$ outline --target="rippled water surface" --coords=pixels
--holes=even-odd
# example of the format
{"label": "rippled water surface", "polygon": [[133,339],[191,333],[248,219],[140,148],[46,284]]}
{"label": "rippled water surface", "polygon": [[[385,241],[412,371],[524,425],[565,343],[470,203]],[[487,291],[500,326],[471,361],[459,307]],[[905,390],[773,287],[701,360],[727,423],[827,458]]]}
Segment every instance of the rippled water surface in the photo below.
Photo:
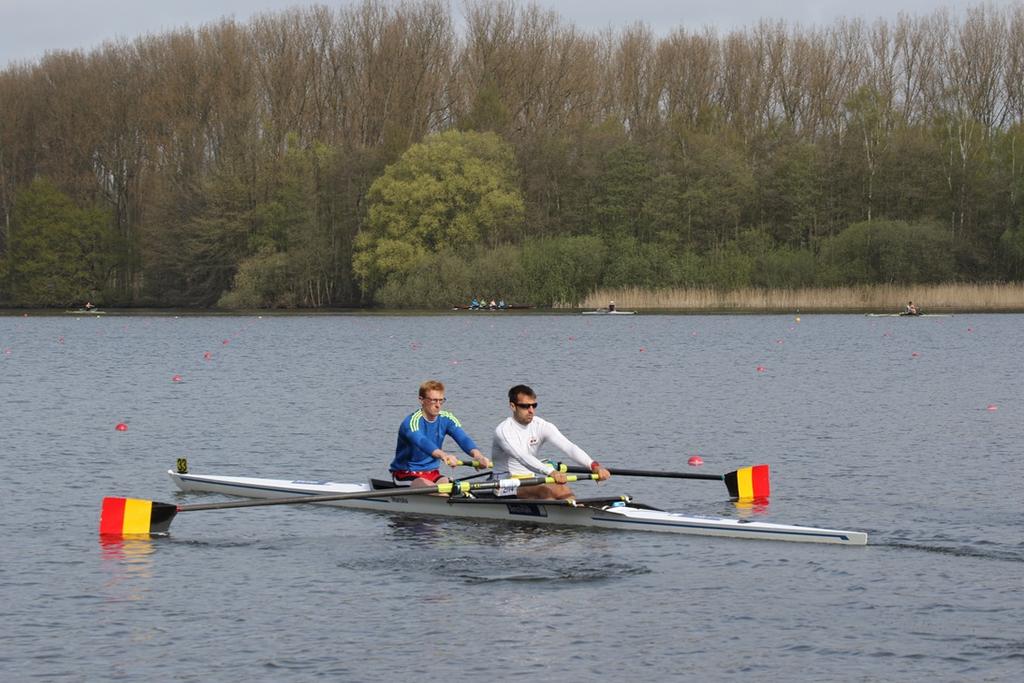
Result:
{"label": "rippled water surface", "polygon": [[[0,671],[3,680],[425,680],[454,676],[659,680],[1016,680],[1024,666],[1024,495],[1023,315],[968,315],[913,319],[833,315],[608,317],[465,312],[450,316],[108,317],[0,316],[0,415],[3,468]],[[541,413],[599,460],[614,467],[685,469],[688,456],[700,453],[707,473],[765,461],[772,466],[773,498],[765,510],[736,510],[719,482],[616,478],[601,487],[666,509],[867,531],[870,545],[862,548],[395,517],[368,512],[290,506],[181,513],[167,538],[102,543],[96,533],[101,497],[118,494],[176,503],[218,500],[217,496],[175,493],[165,471],[184,455],[195,472],[354,481],[385,473],[400,420],[415,407],[418,382],[435,377],[448,383],[448,405],[487,452],[493,426],[507,415],[507,387],[523,381],[538,390]]]}

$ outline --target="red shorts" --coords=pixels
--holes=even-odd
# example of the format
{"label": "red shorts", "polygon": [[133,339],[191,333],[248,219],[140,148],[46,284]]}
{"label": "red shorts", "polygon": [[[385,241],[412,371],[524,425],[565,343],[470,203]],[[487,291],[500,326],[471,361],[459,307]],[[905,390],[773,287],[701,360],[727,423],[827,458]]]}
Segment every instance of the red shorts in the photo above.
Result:
{"label": "red shorts", "polygon": [[438,469],[426,471],[416,471],[400,470],[391,472],[395,481],[411,481],[420,478],[427,480],[434,484],[443,476]]}

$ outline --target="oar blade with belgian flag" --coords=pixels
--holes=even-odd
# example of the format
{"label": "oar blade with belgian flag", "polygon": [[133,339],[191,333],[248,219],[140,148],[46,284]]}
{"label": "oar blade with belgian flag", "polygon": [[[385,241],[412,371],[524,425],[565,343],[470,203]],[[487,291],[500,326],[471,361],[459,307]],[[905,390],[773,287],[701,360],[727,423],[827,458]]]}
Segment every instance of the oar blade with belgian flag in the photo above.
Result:
{"label": "oar blade with belgian flag", "polygon": [[769,467],[766,463],[741,468],[723,475],[723,479],[731,497],[741,500],[756,500],[769,498],[770,492]]}
{"label": "oar blade with belgian flag", "polygon": [[99,529],[100,536],[129,536],[133,535],[167,533],[171,522],[178,512],[178,506],[171,504],[133,498],[105,497],[102,504]]}

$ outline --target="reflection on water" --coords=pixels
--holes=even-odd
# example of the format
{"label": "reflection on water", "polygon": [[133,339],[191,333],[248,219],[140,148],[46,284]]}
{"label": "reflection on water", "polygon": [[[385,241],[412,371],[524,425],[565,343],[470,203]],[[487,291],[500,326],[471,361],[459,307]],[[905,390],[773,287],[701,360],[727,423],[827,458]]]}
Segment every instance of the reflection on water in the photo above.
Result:
{"label": "reflection on water", "polygon": [[414,543],[427,543],[441,539],[443,535],[443,520],[420,517],[396,515],[389,517],[389,526],[396,540],[410,541]]}
{"label": "reflection on water", "polygon": [[733,502],[733,506],[736,512],[736,516],[741,519],[748,519],[757,516],[767,514],[769,507],[771,501],[767,498],[756,498],[754,499],[738,499]]}
{"label": "reflection on water", "polygon": [[128,587],[129,591],[116,596],[120,599],[133,600],[142,599],[149,582],[153,577],[153,572],[155,547],[153,539],[147,534],[133,534],[121,536],[99,536],[99,541],[103,566],[110,576],[106,584],[106,588]]}
{"label": "reflection on water", "polygon": [[114,560],[122,562],[126,566],[136,569],[149,567],[152,563],[149,557],[155,550],[151,534],[124,534],[120,536],[100,535],[99,539],[103,560]]}

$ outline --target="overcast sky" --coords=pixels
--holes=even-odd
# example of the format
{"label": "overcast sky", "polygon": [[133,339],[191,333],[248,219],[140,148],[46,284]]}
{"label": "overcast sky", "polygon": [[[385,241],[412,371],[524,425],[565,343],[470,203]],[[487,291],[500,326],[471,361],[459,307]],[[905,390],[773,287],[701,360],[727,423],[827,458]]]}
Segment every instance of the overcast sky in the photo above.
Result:
{"label": "overcast sky", "polygon": [[[351,0],[308,2],[293,0],[0,0],[0,69],[12,61],[39,59],[47,50],[93,49],[106,41],[158,33],[185,26],[195,28],[229,15],[242,22],[259,13],[315,4],[334,6],[350,4]],[[661,35],[678,26],[694,29],[712,25],[722,31],[749,26],[765,16],[805,25],[828,24],[840,16],[894,19],[901,11],[910,14],[926,14],[945,6],[956,12],[981,4],[981,0],[969,2],[934,0],[715,0],[537,0],[536,5],[553,9],[567,20],[584,29],[620,28],[641,20]],[[995,6],[1020,5],[1024,0],[994,0]],[[462,3],[453,0],[450,4],[456,14]]]}

